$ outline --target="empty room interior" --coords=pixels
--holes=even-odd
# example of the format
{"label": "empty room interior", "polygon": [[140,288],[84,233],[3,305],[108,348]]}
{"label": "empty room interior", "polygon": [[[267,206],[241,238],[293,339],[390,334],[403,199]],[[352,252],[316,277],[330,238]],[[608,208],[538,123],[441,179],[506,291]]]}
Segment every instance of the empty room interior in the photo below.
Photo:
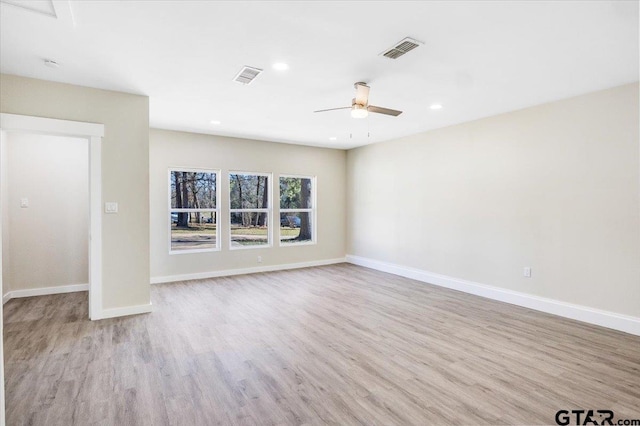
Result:
{"label": "empty room interior", "polygon": [[0,425],[640,425],[640,214],[639,1],[136,1],[0,0],[0,216],[1,256]]}

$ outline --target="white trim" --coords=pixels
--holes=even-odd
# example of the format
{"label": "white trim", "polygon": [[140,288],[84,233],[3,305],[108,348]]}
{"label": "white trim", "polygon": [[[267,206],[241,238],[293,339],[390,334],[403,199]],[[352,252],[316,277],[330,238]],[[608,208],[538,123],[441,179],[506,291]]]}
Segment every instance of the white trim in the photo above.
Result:
{"label": "white trim", "polygon": [[286,264],[264,266],[247,268],[242,268],[198,273],[153,277],[151,279],[151,284],[159,284],[172,282],[193,280],[247,274],[277,271],[303,268],[336,264],[346,262],[345,258],[332,259]]}
{"label": "white trim", "polygon": [[206,212],[210,213],[213,212],[217,212],[217,209],[205,208],[191,208],[193,209],[187,208],[172,208],[170,209],[171,213],[181,213],[202,212]]}
{"label": "white trim", "polygon": [[0,116],[0,126],[4,131],[34,133],[81,137],[85,138],[93,136],[98,137],[104,137],[104,125],[102,124],[72,121],[38,117],[1,113]]}
{"label": "white trim", "polygon": [[229,169],[228,174],[236,174],[248,176],[261,176],[272,177],[273,173],[271,172],[260,172],[244,171],[240,171],[233,169],[235,170],[230,170]]}
{"label": "white trim", "polygon": [[149,313],[153,311],[152,307],[152,303],[149,304],[130,306],[118,308],[103,309],[100,317],[95,319],[104,319],[135,315]]}
{"label": "white trim", "polygon": [[177,250],[171,250],[169,251],[169,255],[173,256],[174,255],[193,254],[198,253],[203,253],[218,252],[222,250],[218,248],[212,248],[208,249],[204,248],[206,249],[199,249]]}
{"label": "white trim", "polygon": [[74,292],[89,291],[89,284],[73,284],[71,285],[67,285],[51,287],[45,287],[10,291],[3,295],[3,304],[6,304],[10,299],[29,297],[47,295],[69,293]]}
{"label": "white trim", "polygon": [[561,301],[474,282],[404,266],[353,255],[347,255],[346,259],[349,263],[405,277],[430,284],[448,288],[483,297],[524,307],[580,321],[613,329],[640,336],[640,318]]}
{"label": "white trim", "polygon": [[[10,299],[57,294],[86,291],[89,291],[89,284],[74,284],[70,285],[19,290],[10,291],[3,296],[3,304],[7,303]],[[139,305],[119,308],[103,309],[100,316],[94,316],[92,320],[112,318],[122,316],[133,315],[152,312],[152,303],[144,305]]]}
{"label": "white trim", "polygon": [[269,212],[269,208],[247,208],[245,209],[229,209],[230,213],[246,213],[244,212],[251,213],[267,213]]}
{"label": "white trim", "polygon": [[102,164],[101,159],[102,137],[92,136],[89,143],[89,166],[90,174],[89,178],[90,190],[90,208],[89,261],[89,319],[100,318],[102,307],[102,209]]}
{"label": "white trim", "polygon": [[308,246],[317,245],[317,243],[313,241],[295,242],[291,243],[283,242],[281,239],[278,247],[291,247]]}
{"label": "white trim", "polygon": [[102,182],[101,157],[102,139],[105,133],[105,126],[101,124],[38,117],[0,113],[0,129],[4,131],[45,134],[60,136],[67,136],[83,138],[89,140],[89,278],[89,319],[96,319],[101,317],[102,303],[102,212],[101,208],[102,198]]}

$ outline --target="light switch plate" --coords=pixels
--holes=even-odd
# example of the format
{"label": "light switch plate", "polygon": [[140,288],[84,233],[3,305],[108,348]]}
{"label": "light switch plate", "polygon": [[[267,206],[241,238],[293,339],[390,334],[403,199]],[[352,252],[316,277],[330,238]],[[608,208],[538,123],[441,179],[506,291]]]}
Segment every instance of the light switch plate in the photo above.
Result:
{"label": "light switch plate", "polygon": [[29,199],[27,198],[21,198],[20,201],[20,207],[23,208],[28,208],[29,206]]}
{"label": "light switch plate", "polygon": [[118,203],[116,202],[106,202],[105,205],[105,213],[111,213],[109,214],[118,213]]}

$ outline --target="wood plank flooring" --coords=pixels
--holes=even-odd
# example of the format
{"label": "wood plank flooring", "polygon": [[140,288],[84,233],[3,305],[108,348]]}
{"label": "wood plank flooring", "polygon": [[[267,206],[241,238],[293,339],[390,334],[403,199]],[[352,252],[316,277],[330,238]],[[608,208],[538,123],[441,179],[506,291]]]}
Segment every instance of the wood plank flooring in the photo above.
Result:
{"label": "wood plank flooring", "polygon": [[10,300],[4,307],[4,328],[7,425],[323,425],[555,424],[554,415],[560,409],[611,409],[618,418],[640,419],[640,338],[342,263],[324,267],[160,285],[152,288],[153,314],[93,322],[87,320],[87,293],[76,293]]}

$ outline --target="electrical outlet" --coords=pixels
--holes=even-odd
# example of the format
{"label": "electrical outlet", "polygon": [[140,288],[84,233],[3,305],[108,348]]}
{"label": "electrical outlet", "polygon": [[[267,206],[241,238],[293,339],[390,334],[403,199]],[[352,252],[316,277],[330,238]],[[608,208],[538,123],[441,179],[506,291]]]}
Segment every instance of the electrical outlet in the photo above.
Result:
{"label": "electrical outlet", "polygon": [[29,202],[28,198],[21,198],[20,201],[20,207],[23,208],[28,208],[29,206]]}
{"label": "electrical outlet", "polygon": [[257,262],[260,263],[262,263],[262,257],[260,256],[257,257]]}
{"label": "electrical outlet", "polygon": [[524,277],[530,278],[531,276],[531,267],[524,267],[523,272]]}

